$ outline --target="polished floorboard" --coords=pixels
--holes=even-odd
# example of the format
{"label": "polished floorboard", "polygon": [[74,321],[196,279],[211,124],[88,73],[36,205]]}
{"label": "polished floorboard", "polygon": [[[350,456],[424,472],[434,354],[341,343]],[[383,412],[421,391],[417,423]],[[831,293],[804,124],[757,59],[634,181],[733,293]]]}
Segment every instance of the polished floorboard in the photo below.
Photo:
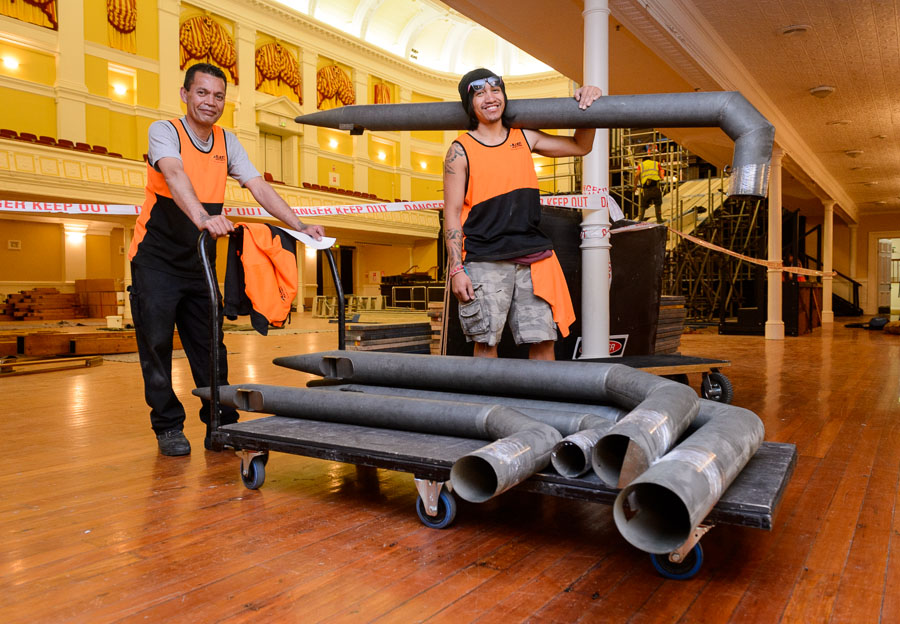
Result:
{"label": "polished floorboard", "polygon": [[[900,622],[900,514],[895,514],[900,480],[900,336],[844,327],[841,319],[832,327],[783,341],[702,333],[683,336],[683,354],[729,359],[736,404],[758,413],[766,425],[766,440],[796,443],[800,458],[770,532],[722,525],[704,537],[705,565],[691,581],[664,580],[653,570],[648,556],[628,545],[618,534],[607,506],[512,491],[482,505],[462,503],[455,524],[445,530],[427,529],[414,512],[416,494],[411,475],[277,453],[270,457],[265,485],[255,492],[243,487],[235,454],[205,452],[186,360],[175,360],[176,391],[189,408],[186,432],[195,447],[190,457],[159,457],[151,431],[137,362],[106,362],[100,367],[0,379],[0,439],[6,440],[0,471],[0,614],[3,622],[475,622]],[[309,376],[272,365],[272,357],[336,348],[334,326],[310,320],[318,331],[277,336],[227,334],[231,381],[303,386]]]}

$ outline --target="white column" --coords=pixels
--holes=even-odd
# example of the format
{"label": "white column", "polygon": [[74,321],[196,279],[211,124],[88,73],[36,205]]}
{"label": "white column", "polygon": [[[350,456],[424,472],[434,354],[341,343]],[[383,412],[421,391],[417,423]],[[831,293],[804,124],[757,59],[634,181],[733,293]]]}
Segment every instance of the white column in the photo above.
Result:
{"label": "white column", "polygon": [[857,269],[856,271],[858,249],[857,246],[858,228],[859,224],[849,224],[849,260],[850,264],[849,271],[849,275],[851,279],[856,279]]}
{"label": "white column", "polygon": [[[235,42],[237,58],[239,84],[230,88],[236,89],[238,94],[233,122],[235,133],[249,155],[258,155],[259,131],[256,118],[255,63],[255,52],[256,30],[249,26],[237,24]],[[258,167],[263,164],[258,162]],[[285,177],[282,171],[282,179]]]}
{"label": "white column", "polygon": [[[783,150],[776,146],[773,150],[771,161],[768,206],[768,261],[773,262],[782,262],[782,162],[784,154]],[[765,327],[765,338],[772,340],[783,340],[785,335],[782,313],[782,294],[783,274],[780,268],[768,268],[767,273],[767,319]]]}
{"label": "white column", "polygon": [[[608,208],[602,205],[598,210],[585,211],[582,223],[582,307],[581,314],[582,336],[582,358],[609,357],[609,268],[610,228]],[[607,0],[584,0],[584,70],[583,83],[599,87],[606,96],[609,92],[609,57],[608,24],[610,13]],[[609,133],[607,129],[597,129],[592,151],[583,160],[583,185],[585,193],[608,192],[609,166]],[[601,204],[600,197],[590,202],[595,206]],[[602,203],[607,204],[604,197]]]}
{"label": "white column", "polygon": [[[823,272],[827,274],[833,270],[833,229],[834,209],[835,201],[829,200],[824,202],[823,229]],[[824,275],[822,279],[822,324],[832,324],[834,320],[834,315],[832,307],[832,299],[833,277],[829,275]]]}
{"label": "white column", "polygon": [[55,90],[57,112],[56,117],[57,137],[79,142],[86,142],[86,113],[85,98],[88,94],[85,82],[84,8],[82,2],[57,2],[59,27],[58,36],[57,77]]}
{"label": "white column", "polygon": [[69,282],[86,277],[86,233],[89,225],[82,223],[64,223],[65,247],[65,281]]}
{"label": "white column", "polygon": [[[303,125],[300,143],[300,182],[306,182],[312,184],[318,183],[318,171],[317,167],[318,147],[317,128],[309,125]],[[317,96],[316,85],[317,57],[316,53],[304,48],[300,53],[303,102],[300,108],[305,115],[316,111]]]}
{"label": "white column", "polygon": [[[405,200],[412,200],[412,187],[411,141],[411,131],[401,131],[398,148],[399,152],[399,166],[398,170],[400,185],[398,197]],[[412,102],[412,91],[405,87],[401,87],[399,96],[401,102]]]}
{"label": "white column", "polygon": [[[352,136],[353,146],[353,177],[351,189],[363,192],[368,190],[368,153],[369,137],[368,133]],[[354,84],[356,104],[368,104],[368,85],[367,81],[368,75],[356,70]]]}
{"label": "white column", "polygon": [[183,75],[179,69],[179,47],[180,5],[179,0],[158,0],[159,52],[159,104],[160,112],[166,117],[178,117],[182,115],[181,109],[180,90],[183,80]]}

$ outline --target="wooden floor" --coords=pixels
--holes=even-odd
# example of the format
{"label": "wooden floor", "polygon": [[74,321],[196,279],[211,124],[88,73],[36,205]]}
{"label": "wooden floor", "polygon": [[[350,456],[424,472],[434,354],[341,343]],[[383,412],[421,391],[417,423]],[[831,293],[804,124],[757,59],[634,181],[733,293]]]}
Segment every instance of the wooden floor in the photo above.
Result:
{"label": "wooden floor", "polygon": [[[736,404],[755,411],[765,420],[767,440],[796,443],[801,456],[772,531],[718,526],[703,539],[707,563],[692,581],[666,581],[654,572],[646,555],[629,546],[616,531],[608,506],[512,492],[483,505],[461,503],[456,523],[443,532],[423,527],[413,511],[416,495],[411,476],[273,453],[264,486],[256,492],[243,488],[235,455],[205,452],[185,360],[175,360],[176,390],[192,411],[185,431],[195,446],[191,457],[159,457],[150,428],[137,363],[107,362],[99,367],[0,380],[0,439],[6,440],[0,477],[0,618],[4,622],[453,622],[880,622],[900,622],[900,513],[895,515],[900,471],[900,337],[837,325],[833,329],[779,342],[741,336],[685,335],[682,353],[730,359]],[[322,331],[284,336],[227,335],[232,381],[303,385],[307,376],[271,365],[272,357],[335,348],[336,333]]]}

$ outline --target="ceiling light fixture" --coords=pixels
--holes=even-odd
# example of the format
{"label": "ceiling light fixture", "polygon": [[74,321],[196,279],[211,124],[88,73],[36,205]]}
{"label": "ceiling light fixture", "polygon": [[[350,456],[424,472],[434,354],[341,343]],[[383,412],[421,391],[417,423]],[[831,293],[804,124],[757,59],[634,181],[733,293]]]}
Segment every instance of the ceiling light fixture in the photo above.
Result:
{"label": "ceiling light fixture", "polygon": [[857,171],[868,170],[872,168],[871,166],[855,166],[850,168],[851,171]]}
{"label": "ceiling light fixture", "polygon": [[879,134],[881,135],[876,135],[874,138],[878,139],[883,140],[888,138],[888,135],[884,134]]}
{"label": "ceiling light fixture", "polygon": [[853,121],[844,119],[842,120],[834,120],[826,122],[826,125],[848,125],[852,123],[852,122]]}
{"label": "ceiling light fixture", "polygon": [[868,187],[875,186],[879,184],[879,181],[865,181],[867,182],[863,182],[863,185]]}
{"label": "ceiling light fixture", "polygon": [[830,85],[820,85],[809,89],[809,93],[815,97],[821,99],[825,98],[829,96],[835,91],[835,87]]}
{"label": "ceiling light fixture", "polygon": [[844,152],[846,156],[853,158],[855,158],[863,154],[864,152],[863,150],[857,149],[850,149],[852,150],[847,150]]}
{"label": "ceiling light fixture", "polygon": [[793,36],[803,34],[810,30],[812,28],[806,24],[793,24],[782,28],[781,33],[784,36]]}

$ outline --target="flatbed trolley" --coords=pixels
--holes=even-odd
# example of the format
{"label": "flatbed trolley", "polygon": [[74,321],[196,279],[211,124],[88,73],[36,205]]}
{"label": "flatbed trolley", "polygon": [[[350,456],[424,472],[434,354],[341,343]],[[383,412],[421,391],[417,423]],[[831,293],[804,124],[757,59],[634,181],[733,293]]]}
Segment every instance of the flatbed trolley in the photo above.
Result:
{"label": "flatbed trolley", "polygon": [[[485,445],[486,441],[276,416],[270,416],[221,426],[218,405],[218,386],[211,383],[211,438],[214,445],[234,448],[241,459],[240,473],[242,481],[249,490],[263,486],[269,453],[274,451],[408,473],[412,474],[418,494],[415,509],[420,520],[429,528],[442,529],[452,524],[457,512],[457,503],[449,480],[452,466],[460,457]],[[689,579],[699,571],[703,560],[700,538],[718,523],[771,530],[775,513],[795,467],[797,456],[796,445],[765,441],[690,539],[676,551],[662,555],[650,555],[655,569],[666,578]],[[612,505],[618,492],[606,486],[592,473],[578,478],[567,478],[548,470],[537,474],[517,486],[518,490]],[[218,341],[214,338],[218,321],[218,288],[205,249],[205,232],[198,244],[210,292],[213,336],[211,374],[212,382],[218,379]],[[331,250],[325,250],[338,290],[338,301],[344,300]],[[339,314],[339,347],[343,349],[344,317],[342,309]]]}

